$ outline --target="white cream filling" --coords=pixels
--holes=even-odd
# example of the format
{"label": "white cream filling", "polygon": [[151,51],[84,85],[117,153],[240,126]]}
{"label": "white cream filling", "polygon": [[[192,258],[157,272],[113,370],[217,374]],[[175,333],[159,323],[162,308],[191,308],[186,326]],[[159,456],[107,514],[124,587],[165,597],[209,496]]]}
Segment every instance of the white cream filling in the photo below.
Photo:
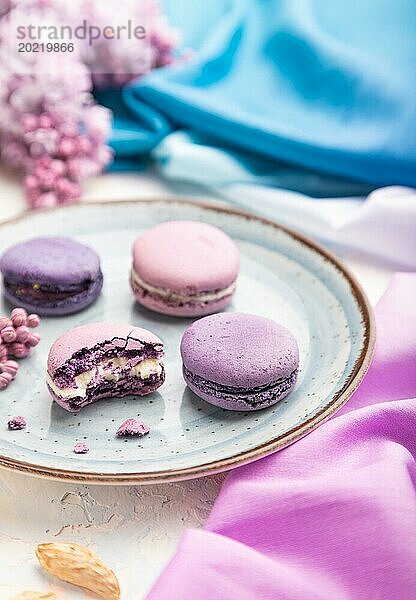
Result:
{"label": "white cream filling", "polygon": [[[128,363],[128,359],[123,357],[103,361],[95,368],[81,373],[75,377],[75,381],[76,387],[60,388],[54,383],[48,372],[47,377],[47,382],[49,386],[56,395],[65,399],[70,399],[76,397],[85,398],[88,386],[98,371],[99,375],[103,376],[107,381],[118,381],[121,374],[114,373],[108,365],[111,364],[115,367],[120,367],[124,366]],[[162,371],[162,365],[160,359],[144,359],[128,371],[128,376],[146,379],[152,374],[156,374],[160,375]]]}
{"label": "white cream filling", "polygon": [[150,293],[154,293],[164,298],[167,298],[181,302],[190,302],[194,301],[203,302],[208,302],[218,300],[230,295],[235,291],[236,285],[236,281],[224,289],[214,293],[205,293],[194,295],[184,295],[169,291],[163,288],[159,288],[152,286],[141,279],[140,277],[133,268],[131,274],[133,280],[137,285]]}

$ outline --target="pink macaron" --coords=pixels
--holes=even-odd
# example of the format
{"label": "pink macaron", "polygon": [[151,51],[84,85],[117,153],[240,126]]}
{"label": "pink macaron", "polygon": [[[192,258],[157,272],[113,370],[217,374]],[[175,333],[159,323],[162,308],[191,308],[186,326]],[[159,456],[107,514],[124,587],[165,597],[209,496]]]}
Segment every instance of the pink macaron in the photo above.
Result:
{"label": "pink macaron", "polygon": [[131,274],[131,285],[138,302],[151,310],[168,315],[192,317],[205,315],[219,311],[230,303],[235,292],[240,263],[239,251],[234,241],[221,230],[209,224],[191,221],[170,221],[158,225],[146,231],[135,240],[133,247],[133,264]]}
{"label": "pink macaron", "polygon": [[163,355],[163,342],[150,331],[127,324],[103,322],[84,325],[66,332],[54,342],[49,353],[47,368],[47,386],[53,399],[69,412],[78,412],[85,406],[103,398],[119,398],[127,395],[142,396],[151,393],[163,384],[165,377],[165,370],[161,360]]}

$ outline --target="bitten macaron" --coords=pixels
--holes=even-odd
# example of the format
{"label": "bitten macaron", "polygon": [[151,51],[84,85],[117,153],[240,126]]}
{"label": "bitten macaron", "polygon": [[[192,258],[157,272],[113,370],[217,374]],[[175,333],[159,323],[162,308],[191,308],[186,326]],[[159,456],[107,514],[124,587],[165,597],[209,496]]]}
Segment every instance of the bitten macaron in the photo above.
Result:
{"label": "bitten macaron", "polygon": [[57,339],[52,346],[49,353],[47,371],[47,385],[52,398],[65,409],[70,412],[78,412],[83,407],[100,399],[110,397],[118,398],[128,395],[143,395],[153,392],[165,381],[165,371],[161,359],[164,353],[162,340],[148,330],[121,323],[101,322],[81,326],[67,332]]}
{"label": "bitten macaron", "polygon": [[133,263],[130,280],[133,291],[139,303],[156,312],[177,316],[200,316],[219,311],[230,303],[235,292],[240,263],[239,251],[234,241],[221,230],[209,224],[191,221],[170,221],[158,225],[142,233],[135,241],[133,247]]}
{"label": "bitten macaron", "polygon": [[185,331],[181,343],[181,352],[183,364],[183,376],[190,389],[201,398],[210,403],[229,410],[248,411],[260,409],[270,406],[286,397],[294,388],[297,378],[299,366],[299,352],[296,340],[290,331],[272,320],[260,316],[243,313],[222,313],[205,317],[195,322]]}
{"label": "bitten macaron", "polygon": [[72,239],[61,237],[39,237],[14,245],[4,252],[0,260],[0,270],[3,277],[3,294],[13,304],[24,308],[29,311],[45,315],[66,315],[82,310],[95,301],[101,292],[103,284],[103,276],[98,255],[93,249]]}

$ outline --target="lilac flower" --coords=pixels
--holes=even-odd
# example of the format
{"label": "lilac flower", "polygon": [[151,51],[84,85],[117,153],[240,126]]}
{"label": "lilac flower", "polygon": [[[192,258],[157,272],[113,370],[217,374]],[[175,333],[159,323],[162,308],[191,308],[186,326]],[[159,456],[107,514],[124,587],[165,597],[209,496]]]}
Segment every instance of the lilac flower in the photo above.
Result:
{"label": "lilac flower", "polygon": [[24,184],[28,205],[32,208],[42,208],[68,203],[80,197],[81,191],[80,182],[87,177],[100,173],[112,159],[111,152],[106,143],[110,128],[111,112],[95,104],[91,96],[92,82],[87,68],[74,57],[66,54],[59,58],[59,66],[56,58],[51,60],[49,55],[40,54],[34,63],[31,72],[16,74],[3,71],[0,77],[0,123],[1,159],[7,164],[24,172]]}
{"label": "lilac flower", "polygon": [[18,0],[0,0],[0,18],[8,14],[11,10],[16,4]]}
{"label": "lilac flower", "polygon": [[0,316],[0,390],[6,389],[16,376],[19,369],[19,364],[11,358],[13,357],[22,359],[30,355],[32,349],[39,344],[40,336],[29,330],[39,326],[40,322],[40,317],[36,314],[32,314],[28,315],[25,309],[17,307],[13,309],[10,316]]}
{"label": "lilac flower", "polygon": [[[178,33],[171,28],[161,10],[158,0],[123,0],[118,2],[116,12],[113,4],[94,0],[83,0],[82,7],[82,14],[87,21],[103,31],[109,26],[116,32],[130,21],[133,27],[139,26],[143,28],[143,39],[138,39],[133,35],[129,40],[126,34],[122,33],[116,38],[107,38],[103,35],[91,44],[85,43],[81,49],[82,59],[91,72],[96,87],[121,86],[131,80],[148,72],[152,69],[172,63],[172,51],[178,40]],[[79,24],[80,7],[67,2],[67,19]]]}
{"label": "lilac flower", "polygon": [[[122,85],[133,78],[144,74],[151,69],[170,64],[177,36],[167,23],[156,0],[120,0],[115,11],[113,5],[97,0],[80,0],[74,4],[66,0],[0,0],[0,138],[0,160],[23,172],[25,194],[30,208],[49,207],[74,201],[81,196],[81,183],[87,178],[98,174],[112,161],[112,152],[106,143],[110,132],[111,114],[109,110],[96,104],[91,94],[93,86]],[[15,28],[10,26],[16,16],[20,27],[34,23],[45,25],[39,41],[48,42],[47,27],[54,26],[59,30],[62,25],[71,25],[73,29],[82,24],[84,19],[102,31],[107,27],[123,26],[129,21],[144,28],[144,39],[128,39],[122,36],[116,40],[102,36],[91,45],[88,40],[74,39],[74,52],[16,53]]]}

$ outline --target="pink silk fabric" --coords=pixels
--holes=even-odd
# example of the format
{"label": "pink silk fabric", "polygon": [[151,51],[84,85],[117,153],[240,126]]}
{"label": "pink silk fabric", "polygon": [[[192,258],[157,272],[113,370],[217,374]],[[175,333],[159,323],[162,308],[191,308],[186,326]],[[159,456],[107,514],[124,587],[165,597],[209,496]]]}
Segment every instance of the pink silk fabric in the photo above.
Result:
{"label": "pink silk fabric", "polygon": [[236,470],[227,478],[204,530],[189,530],[183,536],[176,553],[148,596],[148,600],[336,600],[408,600],[416,598],[416,339],[416,274],[397,274],[376,308],[377,338],[375,357],[365,380],[354,395],[336,416],[306,437],[281,452]]}

